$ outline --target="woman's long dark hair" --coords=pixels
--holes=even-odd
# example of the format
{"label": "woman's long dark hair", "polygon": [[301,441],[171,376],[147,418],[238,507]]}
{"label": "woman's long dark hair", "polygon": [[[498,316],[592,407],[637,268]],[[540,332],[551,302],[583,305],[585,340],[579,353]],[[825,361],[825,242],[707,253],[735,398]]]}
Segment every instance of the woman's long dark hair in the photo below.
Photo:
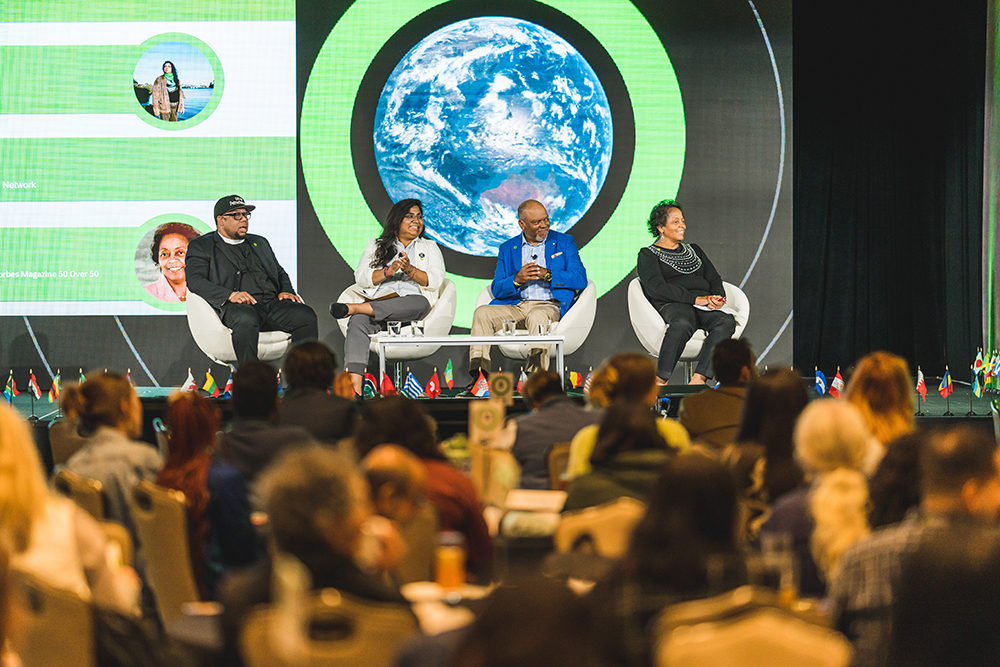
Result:
{"label": "woman's long dark hair", "polygon": [[613,402],[608,408],[598,430],[597,441],[590,459],[592,464],[605,464],[620,454],[631,451],[654,449],[667,450],[667,445],[658,429],[655,415],[648,405],[627,399],[621,399]]}
{"label": "woman's long dark hair", "polygon": [[[178,89],[181,85],[181,81],[175,64],[171,61],[165,61],[161,67],[162,72],[166,64],[170,64],[172,68],[172,72],[174,76],[174,82]],[[165,76],[165,71],[163,73]]]}
{"label": "woman's long dark hair", "polygon": [[[376,251],[369,268],[387,267],[396,253],[395,242],[398,237],[400,227],[406,215],[413,206],[417,206],[422,213],[422,203],[416,199],[403,199],[393,205],[387,216],[382,233],[376,241]],[[424,231],[422,228],[420,236],[425,237]]]}

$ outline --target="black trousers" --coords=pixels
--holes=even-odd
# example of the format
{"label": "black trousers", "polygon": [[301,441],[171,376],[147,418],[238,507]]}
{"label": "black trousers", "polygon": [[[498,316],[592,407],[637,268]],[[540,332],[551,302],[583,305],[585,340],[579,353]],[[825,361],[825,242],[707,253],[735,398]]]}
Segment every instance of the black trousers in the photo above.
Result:
{"label": "black trousers", "polygon": [[732,338],[736,329],[736,321],[732,314],[723,312],[719,310],[705,311],[688,304],[673,302],[661,306],[658,310],[668,326],[661,345],[657,365],[657,375],[664,380],[669,379],[686,345],[696,330],[703,329],[708,333],[695,369],[695,373],[708,377],[714,376],[711,364],[712,351],[718,342]]}
{"label": "black trousers", "polygon": [[289,333],[293,344],[307,340],[314,340],[318,338],[317,316],[310,306],[293,301],[276,299],[265,302],[259,301],[255,304],[245,304],[227,303],[223,309],[221,321],[233,331],[232,335],[234,350],[237,357],[237,365],[241,366],[248,361],[257,361],[258,336],[261,331],[281,331]]}

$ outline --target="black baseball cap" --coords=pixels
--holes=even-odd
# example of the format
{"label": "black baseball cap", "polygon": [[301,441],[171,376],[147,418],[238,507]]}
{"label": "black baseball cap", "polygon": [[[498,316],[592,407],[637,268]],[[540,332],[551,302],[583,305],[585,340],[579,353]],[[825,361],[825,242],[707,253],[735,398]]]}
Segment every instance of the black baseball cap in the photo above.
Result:
{"label": "black baseball cap", "polygon": [[243,208],[249,212],[255,209],[255,206],[246,203],[243,198],[238,195],[233,194],[222,198],[217,201],[214,208],[214,217],[218,217],[238,208]]}

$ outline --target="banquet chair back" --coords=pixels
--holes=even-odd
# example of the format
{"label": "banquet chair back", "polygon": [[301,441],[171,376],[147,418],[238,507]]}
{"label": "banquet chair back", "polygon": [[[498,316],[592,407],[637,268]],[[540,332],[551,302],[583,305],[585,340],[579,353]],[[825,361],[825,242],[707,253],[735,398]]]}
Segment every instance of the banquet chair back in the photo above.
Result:
{"label": "banquet chair back", "polygon": [[59,493],[71,499],[79,506],[98,520],[103,520],[106,515],[103,487],[100,481],[83,477],[64,467],[58,467],[53,479],[53,487]]}
{"label": "banquet chair back", "polygon": [[109,547],[116,549],[120,555],[120,564],[125,566],[134,567],[134,543],[131,535],[126,527],[120,523],[108,520],[100,520],[98,523],[108,543]]}
{"label": "banquet chair back", "polygon": [[432,503],[424,501],[416,514],[402,529],[402,536],[408,549],[395,570],[395,577],[400,585],[417,581],[432,581],[434,577],[433,567],[438,534],[439,522],[438,511]]}
{"label": "banquet chair back", "polygon": [[617,500],[594,507],[563,513],[560,524],[554,536],[555,550],[563,553],[581,549],[591,544],[596,554],[610,558],[615,558],[625,553],[629,544],[633,530],[645,513],[647,505],[630,497],[622,497]]}
{"label": "banquet chair back", "polygon": [[416,619],[405,605],[362,600],[333,589],[324,589],[309,596],[305,601],[305,609],[301,619],[290,624],[283,622],[278,607],[274,605],[259,607],[248,616],[240,635],[240,650],[247,667],[388,667],[395,664],[396,654],[402,644],[418,632]]}
{"label": "banquet chair back", "polygon": [[[198,346],[210,359],[222,365],[233,365],[237,360],[232,340],[232,330],[224,325],[213,307],[200,296],[188,290],[186,301],[186,311],[189,328],[193,338]],[[262,361],[273,361],[281,358],[287,352],[292,338],[289,333],[280,331],[261,331],[258,336],[258,358]]]}
{"label": "banquet chair back", "polygon": [[547,454],[547,466],[551,490],[564,490],[568,482],[568,472],[571,442],[557,442],[552,445]]}
{"label": "banquet chair back", "polygon": [[10,574],[11,578],[12,606],[19,623],[19,631],[12,637],[12,647],[24,666],[94,667],[96,663],[93,616],[90,605],[75,593],[53,587],[34,576],[13,569]]}
{"label": "banquet chair back", "polygon": [[165,627],[183,616],[182,610],[184,603],[201,601],[191,563],[187,524],[187,506],[184,494],[178,491],[161,487],[147,481],[141,481],[134,488],[129,498],[131,512],[145,559],[145,573],[155,598],[157,610]]}

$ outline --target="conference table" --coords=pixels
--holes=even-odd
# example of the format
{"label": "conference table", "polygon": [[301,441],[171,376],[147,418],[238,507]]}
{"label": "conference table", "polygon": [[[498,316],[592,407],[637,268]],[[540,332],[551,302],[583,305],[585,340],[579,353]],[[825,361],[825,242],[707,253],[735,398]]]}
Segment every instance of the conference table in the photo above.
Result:
{"label": "conference table", "polygon": [[564,352],[565,336],[556,334],[526,334],[519,333],[512,335],[497,334],[486,336],[460,335],[436,336],[392,335],[384,331],[374,336],[378,348],[379,362],[379,382],[385,375],[385,366],[387,350],[393,346],[466,347],[474,345],[494,345],[527,344],[555,346],[555,366],[563,384],[565,380],[562,370],[564,366]]}

